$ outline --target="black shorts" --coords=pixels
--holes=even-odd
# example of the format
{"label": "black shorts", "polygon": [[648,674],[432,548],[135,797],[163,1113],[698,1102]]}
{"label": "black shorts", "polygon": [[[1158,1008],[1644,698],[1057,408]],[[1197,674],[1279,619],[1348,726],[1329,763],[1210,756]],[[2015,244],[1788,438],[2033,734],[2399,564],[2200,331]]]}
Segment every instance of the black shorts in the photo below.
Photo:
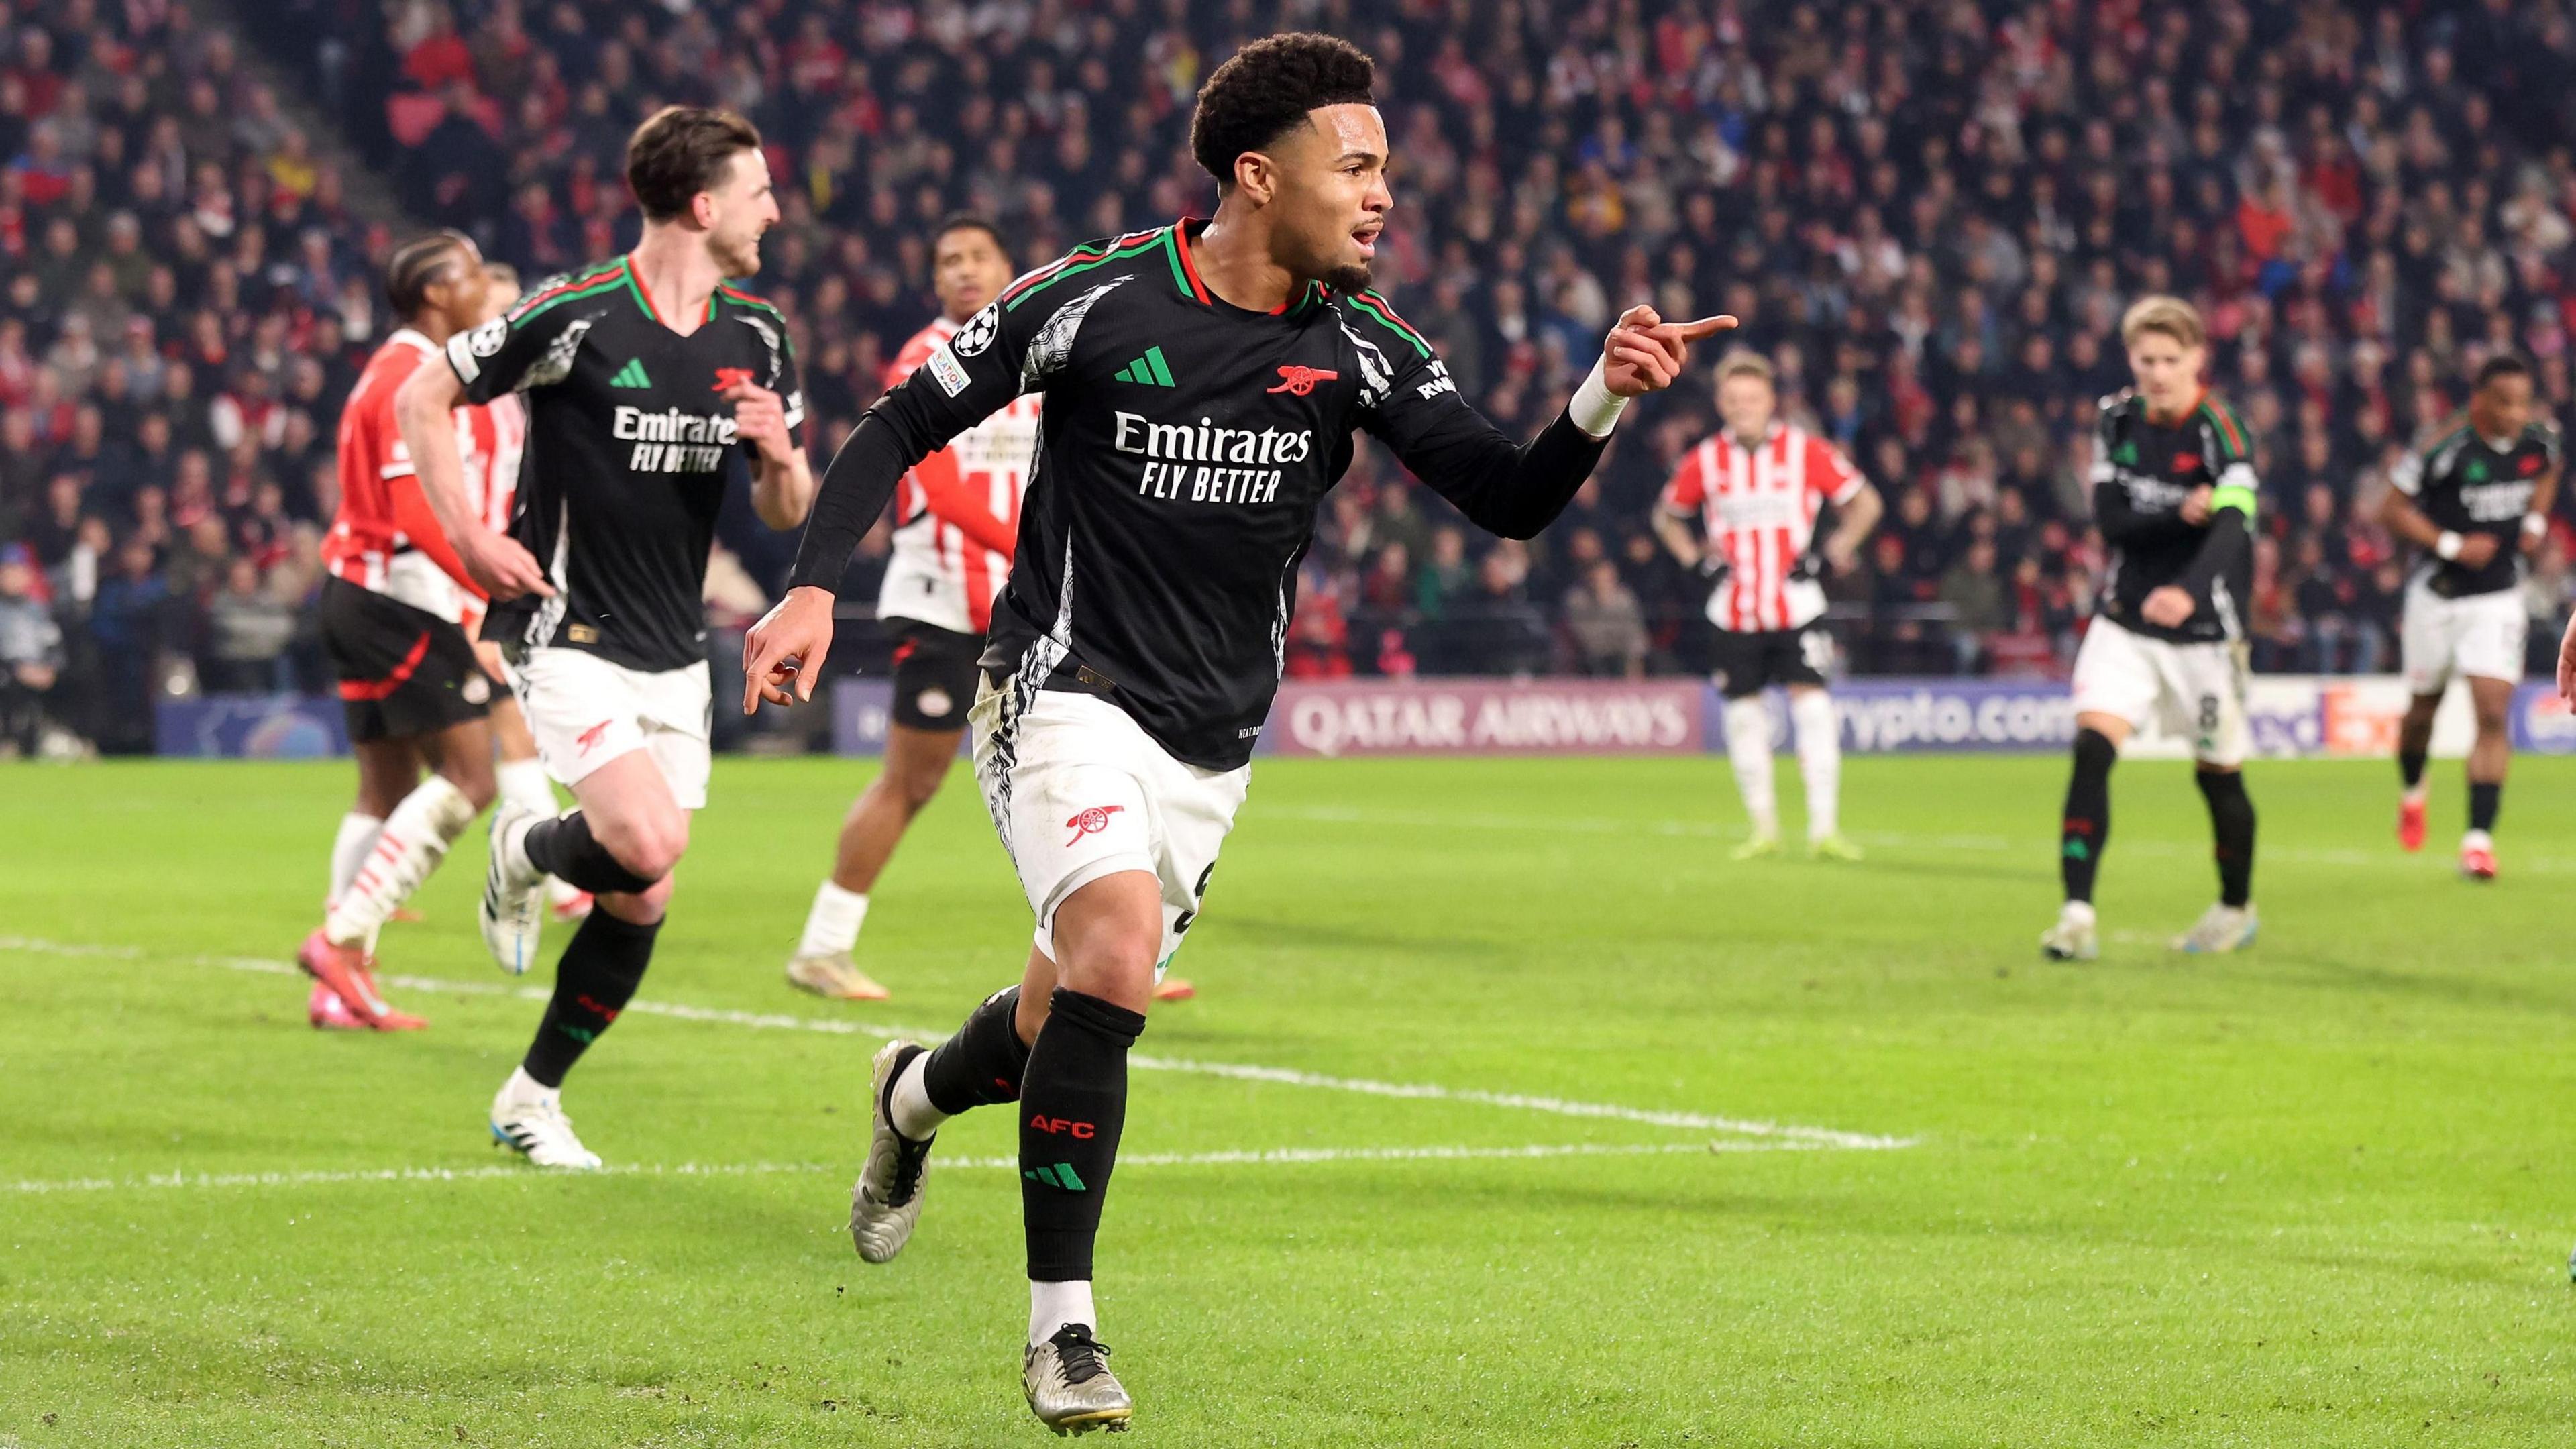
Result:
{"label": "black shorts", "polygon": [[897,724],[922,731],[958,731],[965,728],[979,680],[977,661],[984,647],[983,639],[907,618],[889,617],[886,622],[895,632],[892,720]]}
{"label": "black shorts", "polygon": [[1819,621],[1800,629],[1742,632],[1713,627],[1710,648],[1711,675],[1726,698],[1737,699],[1756,694],[1772,684],[1823,687],[1827,682],[1823,671],[1832,659],[1833,642],[1825,626]]}
{"label": "black shorts", "polygon": [[319,611],[322,640],[343,700],[348,732],[353,743],[421,737],[488,716],[494,686],[476,658],[472,643],[457,625],[335,576],[325,580]]}

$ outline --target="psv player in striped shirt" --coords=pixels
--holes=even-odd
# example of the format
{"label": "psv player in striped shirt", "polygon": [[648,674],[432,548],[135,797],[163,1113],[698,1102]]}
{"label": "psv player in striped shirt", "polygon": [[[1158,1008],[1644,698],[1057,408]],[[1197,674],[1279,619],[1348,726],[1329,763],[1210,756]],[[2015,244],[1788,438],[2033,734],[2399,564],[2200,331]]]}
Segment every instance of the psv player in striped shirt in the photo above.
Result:
{"label": "psv player in striped shirt", "polygon": [[[1716,398],[1725,427],[1687,452],[1662,495],[1653,526],[1675,557],[1711,580],[1712,673],[1723,694],[1728,749],[1753,832],[1733,854],[1741,860],[1779,852],[1770,717],[1762,695],[1774,683],[1787,691],[1806,797],[1810,855],[1853,862],[1861,853],[1838,829],[1839,723],[1825,680],[1835,646],[1820,620],[1826,606],[1820,574],[1850,570],[1859,545],[1883,515],[1880,495],[1833,445],[1778,417],[1773,368],[1758,354],[1738,350],[1720,361]],[[1830,504],[1836,525],[1819,550],[1814,546],[1820,514]]]}

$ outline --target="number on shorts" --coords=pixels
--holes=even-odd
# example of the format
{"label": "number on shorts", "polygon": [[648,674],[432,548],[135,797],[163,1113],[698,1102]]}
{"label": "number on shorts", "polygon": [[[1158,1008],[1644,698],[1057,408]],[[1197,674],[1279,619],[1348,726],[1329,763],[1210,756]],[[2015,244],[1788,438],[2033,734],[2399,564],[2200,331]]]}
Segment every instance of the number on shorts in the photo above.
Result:
{"label": "number on shorts", "polygon": [[1185,934],[1195,920],[1214,871],[1212,862],[1203,872],[1193,890],[1193,907],[1183,913],[1174,921],[1173,934],[1177,937]]}
{"label": "number on shorts", "polygon": [[2205,693],[2199,699],[2198,726],[2200,734],[2206,739],[2214,735],[2219,726],[2221,701],[2215,693]]}

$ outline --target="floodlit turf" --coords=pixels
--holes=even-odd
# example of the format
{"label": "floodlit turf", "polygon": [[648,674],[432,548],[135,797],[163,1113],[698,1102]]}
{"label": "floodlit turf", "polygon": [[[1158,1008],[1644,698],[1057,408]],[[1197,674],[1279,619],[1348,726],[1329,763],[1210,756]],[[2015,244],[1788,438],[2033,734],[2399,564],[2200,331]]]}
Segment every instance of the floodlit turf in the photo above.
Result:
{"label": "floodlit turf", "polygon": [[[2179,765],[2125,765],[2102,889],[2104,961],[2045,966],[2058,760],[1853,760],[1845,791],[1864,866],[1725,862],[1740,820],[1724,761],[1266,763],[1179,968],[1203,993],[1148,1028],[1102,1254],[1103,1335],[1140,1406],[1134,1440],[1176,1445],[2565,1445],[2576,1420],[2571,932],[2576,765],[2525,760],[2506,798],[2503,881],[2478,888],[2390,843],[2391,770],[2359,763],[2257,766],[2264,937],[2251,956],[2182,960],[2160,946],[2211,898],[2202,806]],[[577,1180],[503,1169],[481,1115],[537,1015],[486,965],[469,920],[484,848],[470,838],[386,943],[386,968],[483,992],[395,991],[435,1027],[402,1039],[312,1033],[300,980],[270,973],[314,920],[347,768],[173,764],[0,772],[0,1445],[987,1445],[1040,1442],[1016,1388],[1024,1308],[1010,1114],[987,1109],[944,1132],[921,1234],[894,1266],[862,1265],[841,1228],[878,1024],[944,1030],[1022,959],[1026,912],[962,775],[925,818],[875,898],[862,958],[898,999],[848,1008],[788,992],[779,978],[858,765],[730,762],[720,767],[644,999],[782,1020],[630,1014],[574,1077],[567,1106],[619,1174]],[[2437,846],[2460,814],[2457,766],[2440,765]],[[1286,1069],[1284,1081],[1179,1069],[1193,1062]],[[1321,1160],[1206,1160],[1284,1148]],[[1768,1134],[1694,1118],[1827,1129]]]}

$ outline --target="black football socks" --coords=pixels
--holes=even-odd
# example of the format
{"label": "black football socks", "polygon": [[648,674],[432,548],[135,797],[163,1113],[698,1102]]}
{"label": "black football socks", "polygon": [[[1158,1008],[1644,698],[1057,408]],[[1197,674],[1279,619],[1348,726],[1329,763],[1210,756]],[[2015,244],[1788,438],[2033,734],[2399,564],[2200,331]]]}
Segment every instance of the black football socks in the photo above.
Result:
{"label": "black football socks", "polygon": [[1051,995],[1049,1016],[1029,1054],[1021,1091],[1020,1163],[1029,1279],[1040,1282],[1087,1281],[1093,1277],[1093,1253],[1105,1194],[1122,1129],[1127,1095],[1127,1055],[1145,1025],[1145,1016],[1093,996],[1058,987]]}
{"label": "black football socks", "polygon": [[2221,881],[2221,903],[2231,908],[2243,908],[2249,902],[2255,840],[2255,813],[2240,772],[2198,771],[2195,777],[2209,809],[2213,829],[2214,853]]}
{"label": "black football socks", "polygon": [[992,995],[974,1009],[956,1034],[929,1053],[920,1083],[932,1106],[945,1115],[956,1116],[976,1106],[1004,1103],[1020,1098],[1032,1050],[1018,1038],[1015,1019],[1021,988],[1014,986]]}
{"label": "black football socks", "polygon": [[2473,832],[2492,834],[2499,811],[2502,782],[2480,782],[2472,781],[2469,786],[2469,829]]}
{"label": "black football socks", "polygon": [[522,1065],[528,1076],[549,1089],[559,1088],[568,1070],[610,1025],[634,996],[647,969],[661,922],[639,925],[620,919],[604,909],[595,909],[583,921],[561,957],[552,997]]}
{"label": "black football socks", "polygon": [[2108,780],[2119,749],[2105,734],[2089,728],[2080,730],[2072,749],[2073,765],[2063,808],[2061,842],[2061,874],[2066,900],[2090,903],[2101,855],[2107,843],[2109,819]]}
{"label": "black football socks", "polygon": [[541,821],[527,829],[523,846],[530,862],[546,873],[594,895],[644,892],[656,883],[626,868],[594,837],[583,812],[577,811],[557,819]]}

